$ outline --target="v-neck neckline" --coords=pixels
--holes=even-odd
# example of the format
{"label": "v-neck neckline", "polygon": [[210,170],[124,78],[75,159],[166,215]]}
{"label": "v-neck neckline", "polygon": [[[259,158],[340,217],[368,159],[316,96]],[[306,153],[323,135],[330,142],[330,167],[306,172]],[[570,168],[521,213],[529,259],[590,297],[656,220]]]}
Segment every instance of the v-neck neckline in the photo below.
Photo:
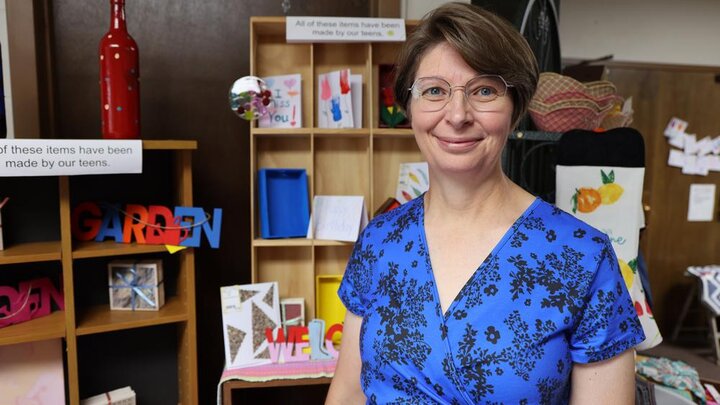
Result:
{"label": "v-neck neckline", "polygon": [[497,255],[507,242],[515,233],[522,223],[537,206],[541,200],[538,196],[522,213],[505,232],[501,238],[482,262],[478,266],[455,296],[445,312],[443,313],[438,287],[430,255],[430,249],[427,240],[425,225],[425,205],[424,198],[420,199],[422,211],[419,217],[421,238],[425,248],[425,261],[426,269],[433,283],[433,295],[436,302],[437,310],[442,316],[444,322],[453,313],[458,301],[458,297],[462,296],[464,291],[472,285],[478,276],[492,258]]}

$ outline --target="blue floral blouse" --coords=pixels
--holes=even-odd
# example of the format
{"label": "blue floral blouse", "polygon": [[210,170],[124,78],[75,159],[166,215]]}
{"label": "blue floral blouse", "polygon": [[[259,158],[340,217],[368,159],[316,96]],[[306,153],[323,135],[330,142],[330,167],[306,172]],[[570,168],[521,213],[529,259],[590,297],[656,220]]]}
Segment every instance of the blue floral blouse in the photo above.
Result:
{"label": "blue floral blouse", "polygon": [[440,404],[552,404],[569,402],[572,363],[595,362],[615,356],[643,341],[644,335],[619,270],[617,259],[606,235],[542,200],[536,199],[507,232],[465,285],[446,312],[442,312],[430,262],[424,228],[424,198],[420,197],[370,221],[355,246],[338,293],[348,310],[363,318],[360,334],[361,384],[369,403]]}

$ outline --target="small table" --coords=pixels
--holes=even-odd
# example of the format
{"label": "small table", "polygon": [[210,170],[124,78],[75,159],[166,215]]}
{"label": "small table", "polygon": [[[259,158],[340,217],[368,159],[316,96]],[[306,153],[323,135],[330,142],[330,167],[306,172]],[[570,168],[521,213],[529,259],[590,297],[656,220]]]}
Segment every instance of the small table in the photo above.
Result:
{"label": "small table", "polygon": [[232,404],[232,391],[236,389],[281,387],[294,386],[329,384],[335,371],[336,359],[330,360],[320,360],[292,363],[276,363],[252,367],[229,370],[225,370],[222,375],[218,387],[218,404],[228,405]]}

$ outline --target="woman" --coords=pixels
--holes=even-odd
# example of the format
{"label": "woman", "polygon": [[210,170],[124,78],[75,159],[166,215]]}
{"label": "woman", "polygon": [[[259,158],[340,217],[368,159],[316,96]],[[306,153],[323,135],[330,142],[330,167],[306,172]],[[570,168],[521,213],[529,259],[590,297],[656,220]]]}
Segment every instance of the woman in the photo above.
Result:
{"label": "woman", "polygon": [[618,269],[618,263],[606,235],[529,194],[506,178],[501,169],[501,153],[508,135],[523,115],[536,86],[538,74],[535,58],[521,35],[505,21],[471,4],[448,3],[429,13],[410,35],[398,59],[395,92],[410,117],[417,144],[429,165],[430,187],[426,194],[370,222],[357,242],[338,293],[348,309],[339,361],[327,400],[327,404],[370,403],[463,404],[486,403],[526,403],[631,404],[634,400],[634,365],[632,347],[645,338]]}

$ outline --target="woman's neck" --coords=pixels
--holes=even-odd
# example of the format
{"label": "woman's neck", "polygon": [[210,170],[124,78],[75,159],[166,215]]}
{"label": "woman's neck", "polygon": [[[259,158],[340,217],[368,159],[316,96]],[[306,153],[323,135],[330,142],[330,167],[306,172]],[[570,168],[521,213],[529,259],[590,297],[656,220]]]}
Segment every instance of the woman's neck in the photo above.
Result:
{"label": "woman's neck", "polygon": [[534,197],[509,180],[499,168],[497,172],[482,179],[463,179],[458,176],[449,175],[441,179],[435,174],[431,173],[430,188],[426,194],[424,202],[426,221],[436,219],[459,224],[463,223],[504,221],[509,218],[513,220],[523,212],[532,201]]}

